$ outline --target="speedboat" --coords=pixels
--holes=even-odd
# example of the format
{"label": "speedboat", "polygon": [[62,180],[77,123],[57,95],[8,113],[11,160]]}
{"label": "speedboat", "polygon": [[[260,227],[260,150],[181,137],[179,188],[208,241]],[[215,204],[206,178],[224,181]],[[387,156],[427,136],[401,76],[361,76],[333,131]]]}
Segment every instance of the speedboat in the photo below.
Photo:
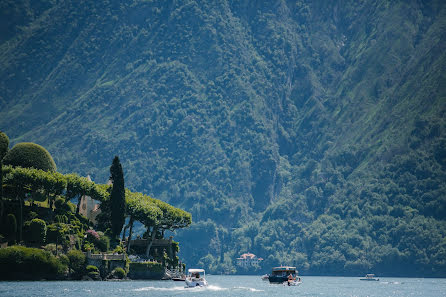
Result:
{"label": "speedboat", "polygon": [[302,282],[301,278],[299,277],[294,278],[296,279],[290,279],[283,283],[283,285],[288,286],[299,286]]}
{"label": "speedboat", "polygon": [[269,275],[267,274],[265,274],[261,276],[261,279],[264,281],[268,281],[269,277]]}
{"label": "speedboat", "polygon": [[208,284],[205,278],[205,270],[203,269],[188,269],[188,274],[185,280],[186,286],[187,287],[200,287],[207,286]]}
{"label": "speedboat", "polygon": [[299,283],[300,285],[301,281],[301,280],[297,272],[296,267],[286,266],[282,266],[278,267],[273,267],[272,272],[268,277],[269,282],[272,283],[282,284],[284,283],[288,284],[289,283],[293,283],[293,285]]}
{"label": "speedboat", "polygon": [[367,275],[363,278],[360,278],[360,280],[369,281],[379,281],[379,278],[376,278],[374,274],[366,274]]}

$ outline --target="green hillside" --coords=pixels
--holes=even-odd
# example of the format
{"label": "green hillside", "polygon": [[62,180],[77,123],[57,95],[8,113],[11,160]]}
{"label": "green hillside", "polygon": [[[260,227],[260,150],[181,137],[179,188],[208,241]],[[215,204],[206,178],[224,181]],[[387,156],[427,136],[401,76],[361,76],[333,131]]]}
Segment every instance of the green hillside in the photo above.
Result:
{"label": "green hillside", "polygon": [[0,2],[0,128],[9,136],[11,143],[35,142],[49,150],[60,172],[77,172],[101,183],[107,181],[109,164],[114,155],[119,155],[126,172],[126,186],[134,191],[143,192],[191,212],[194,222],[192,227],[175,235],[182,244],[181,256],[189,266],[201,265],[215,273],[248,272],[236,269],[235,258],[247,251],[266,259],[256,273],[280,264],[296,265],[303,274],[361,275],[371,271],[381,275],[446,276],[446,4],[442,1],[339,0],[335,1],[144,1],[8,1]]}

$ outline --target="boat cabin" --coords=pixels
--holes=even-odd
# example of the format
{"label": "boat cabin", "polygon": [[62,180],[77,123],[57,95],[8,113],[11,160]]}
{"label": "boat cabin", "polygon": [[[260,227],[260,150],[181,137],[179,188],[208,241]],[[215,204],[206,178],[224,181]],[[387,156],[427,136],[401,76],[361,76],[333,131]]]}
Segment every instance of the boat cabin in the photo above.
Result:
{"label": "boat cabin", "polygon": [[283,283],[287,281],[288,281],[288,277],[291,275],[294,278],[296,278],[298,272],[295,267],[287,266],[281,266],[279,267],[275,267],[272,269],[272,273],[268,278],[271,284],[272,283]]}
{"label": "boat cabin", "polygon": [[296,267],[284,266],[280,266],[282,267],[274,267],[272,270],[272,275],[279,276],[284,276],[288,277],[291,273],[294,276],[296,273]]}

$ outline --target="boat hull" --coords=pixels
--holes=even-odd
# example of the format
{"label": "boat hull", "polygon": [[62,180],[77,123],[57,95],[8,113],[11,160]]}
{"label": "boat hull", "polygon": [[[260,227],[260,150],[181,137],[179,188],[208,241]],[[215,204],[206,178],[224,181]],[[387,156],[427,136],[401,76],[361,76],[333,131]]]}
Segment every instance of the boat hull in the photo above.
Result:
{"label": "boat hull", "polygon": [[186,279],[185,281],[186,285],[186,287],[191,287],[189,288],[196,287],[200,287],[207,286],[207,281],[205,280],[199,280],[195,281],[195,280]]}
{"label": "boat hull", "polygon": [[298,286],[303,282],[299,281],[287,281],[283,283],[285,286]]}
{"label": "boat hull", "polygon": [[268,278],[268,279],[270,283],[274,283],[281,284],[288,281],[288,277],[286,276],[280,276],[270,275]]}

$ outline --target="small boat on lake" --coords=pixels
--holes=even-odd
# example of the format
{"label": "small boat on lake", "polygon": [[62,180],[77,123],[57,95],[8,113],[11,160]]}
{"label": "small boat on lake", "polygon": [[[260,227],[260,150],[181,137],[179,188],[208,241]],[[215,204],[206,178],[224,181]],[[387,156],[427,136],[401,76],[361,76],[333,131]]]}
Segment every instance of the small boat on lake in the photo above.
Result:
{"label": "small boat on lake", "polygon": [[272,274],[268,276],[268,279],[270,283],[284,284],[291,286],[296,286],[301,284],[302,282],[295,267],[287,266],[282,266],[278,267],[274,267],[272,270]]}
{"label": "small boat on lake", "polygon": [[186,276],[184,275],[182,275],[178,277],[172,277],[172,280],[175,281],[184,281],[186,280]]}
{"label": "small boat on lake", "polygon": [[360,280],[367,281],[379,281],[379,278],[376,278],[374,274],[366,274],[366,276],[364,278],[360,278]]}
{"label": "small boat on lake", "polygon": [[265,274],[261,276],[261,279],[264,281],[268,281],[269,277],[269,275],[267,274]]}
{"label": "small boat on lake", "polygon": [[203,269],[188,269],[188,274],[185,280],[186,286],[187,287],[195,287],[199,286],[200,287],[207,286],[208,284],[205,278],[205,270]]}

